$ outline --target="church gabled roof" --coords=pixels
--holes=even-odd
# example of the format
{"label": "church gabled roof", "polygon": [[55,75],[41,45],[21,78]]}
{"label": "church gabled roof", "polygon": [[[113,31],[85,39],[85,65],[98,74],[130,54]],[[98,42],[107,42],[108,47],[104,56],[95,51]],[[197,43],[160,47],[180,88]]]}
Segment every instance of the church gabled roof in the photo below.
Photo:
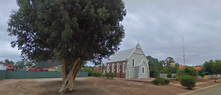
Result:
{"label": "church gabled roof", "polygon": [[130,56],[136,48],[131,48],[133,49],[129,49],[117,52],[109,58],[106,62],[107,63],[115,62],[126,61],[126,58]]}

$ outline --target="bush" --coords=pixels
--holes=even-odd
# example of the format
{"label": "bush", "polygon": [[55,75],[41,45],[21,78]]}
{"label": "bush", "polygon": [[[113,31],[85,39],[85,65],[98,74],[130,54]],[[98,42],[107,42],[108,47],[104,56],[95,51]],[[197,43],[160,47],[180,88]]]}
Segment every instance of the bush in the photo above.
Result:
{"label": "bush", "polygon": [[154,80],[150,82],[156,85],[159,85],[160,82],[161,85],[168,84],[170,83],[170,79],[166,79],[158,77]]}
{"label": "bush", "polygon": [[112,80],[115,75],[114,73],[110,73],[110,76]]}
{"label": "bush", "polygon": [[165,79],[165,83],[168,84],[170,83],[170,79]]}
{"label": "bush", "polygon": [[172,77],[172,74],[169,72],[168,71],[167,77],[170,78]]}
{"label": "bush", "polygon": [[107,79],[111,78],[112,80],[115,75],[114,73],[107,73],[103,76],[106,76]]}
{"label": "bush", "polygon": [[180,84],[183,86],[185,86],[189,89],[191,89],[196,86],[196,80],[194,76],[188,75],[184,75],[180,77],[179,76],[180,82]]}
{"label": "bush", "polygon": [[156,78],[158,77],[158,72],[154,72],[153,77]]}
{"label": "bush", "polygon": [[190,67],[185,67],[185,68],[177,71],[176,75],[179,76],[186,75],[197,76],[198,74],[198,73],[194,68]]}
{"label": "bush", "polygon": [[110,77],[110,73],[106,73],[105,75],[107,79]]}
{"label": "bush", "polygon": [[105,76],[105,74],[102,74],[101,77],[104,78]]}

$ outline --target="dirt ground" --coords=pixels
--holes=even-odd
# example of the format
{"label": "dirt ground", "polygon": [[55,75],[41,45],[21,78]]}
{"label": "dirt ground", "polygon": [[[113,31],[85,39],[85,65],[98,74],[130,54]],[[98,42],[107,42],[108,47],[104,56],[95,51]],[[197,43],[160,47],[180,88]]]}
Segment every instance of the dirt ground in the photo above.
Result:
{"label": "dirt ground", "polygon": [[[76,79],[74,87],[75,87],[73,92],[69,93],[65,93],[65,95],[174,95],[190,91],[190,90],[186,89],[185,87],[171,84],[163,86],[160,86],[154,85],[150,83],[145,83],[139,82],[127,81],[124,79],[120,78],[116,78],[112,80],[101,78],[87,77],[85,78],[78,78]],[[61,95],[57,93],[59,90],[61,86],[61,78],[48,78],[46,79],[8,79],[0,80],[0,94],[3,95]],[[200,86],[195,88],[196,89],[197,89],[203,85],[198,85]]]}

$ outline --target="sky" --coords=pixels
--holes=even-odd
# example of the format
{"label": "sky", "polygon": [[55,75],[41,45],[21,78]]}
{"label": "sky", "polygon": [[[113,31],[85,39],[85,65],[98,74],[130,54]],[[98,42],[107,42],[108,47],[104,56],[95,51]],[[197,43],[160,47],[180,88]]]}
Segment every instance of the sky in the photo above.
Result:
{"label": "sky", "polygon": [[[177,63],[184,65],[183,52],[183,46],[184,46],[185,56],[185,63],[190,66],[197,65],[202,65],[206,61],[220,59],[221,61],[221,31],[221,12],[220,8],[221,0],[157,0],[124,0],[125,6],[127,13],[122,23],[124,27],[125,31],[125,36],[119,47],[121,51],[122,50],[133,48],[135,48],[137,43],[139,42],[144,53],[147,57],[149,55],[160,60],[164,60],[168,57],[172,57]],[[21,51],[16,48],[12,48],[10,44],[11,41],[16,40],[16,37],[12,37],[8,35],[7,29],[8,27],[7,23],[12,10],[19,8],[16,4],[16,0],[5,0],[0,3],[0,42],[0,61],[7,59],[12,60],[16,62],[22,59],[20,58]],[[184,45],[183,44],[182,37],[184,40]]]}

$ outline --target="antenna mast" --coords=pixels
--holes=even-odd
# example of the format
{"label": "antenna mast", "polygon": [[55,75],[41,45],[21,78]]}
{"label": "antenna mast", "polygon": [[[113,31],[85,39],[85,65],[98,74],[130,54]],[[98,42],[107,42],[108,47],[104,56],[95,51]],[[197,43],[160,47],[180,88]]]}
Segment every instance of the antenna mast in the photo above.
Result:
{"label": "antenna mast", "polygon": [[182,35],[183,47],[183,54],[184,66],[185,64],[185,58],[184,45],[184,37]]}

